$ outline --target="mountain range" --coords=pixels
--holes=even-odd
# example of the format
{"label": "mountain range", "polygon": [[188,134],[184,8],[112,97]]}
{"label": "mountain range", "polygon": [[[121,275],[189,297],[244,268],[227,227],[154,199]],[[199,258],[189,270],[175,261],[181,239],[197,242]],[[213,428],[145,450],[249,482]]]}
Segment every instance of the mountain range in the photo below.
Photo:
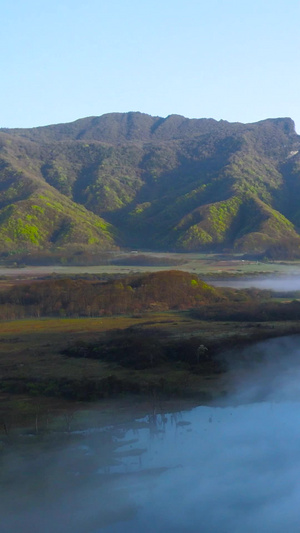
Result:
{"label": "mountain range", "polygon": [[106,250],[120,247],[178,251],[231,251],[253,253],[265,253],[280,244],[298,249],[300,244],[300,139],[290,118],[269,119],[250,124],[232,123],[210,119],[190,119],[177,115],[171,115],[166,118],[154,117],[137,112],[108,114],[98,117],[83,118],[72,123],[25,129],[0,128],[0,253],[25,251],[84,248]]}

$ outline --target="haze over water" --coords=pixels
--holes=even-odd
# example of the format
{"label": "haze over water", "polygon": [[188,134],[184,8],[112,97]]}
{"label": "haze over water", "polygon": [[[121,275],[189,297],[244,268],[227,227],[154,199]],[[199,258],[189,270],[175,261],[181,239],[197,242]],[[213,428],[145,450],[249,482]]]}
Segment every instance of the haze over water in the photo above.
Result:
{"label": "haze over water", "polygon": [[153,412],[137,420],[133,411],[130,423],[114,424],[101,429],[92,421],[88,430],[72,429],[73,421],[60,432],[53,432],[44,437],[26,433],[14,441],[1,437],[3,449],[1,475],[2,494],[0,503],[1,521],[1,532],[72,533],[182,532],[195,533],[253,533],[253,531],[279,533],[300,531],[299,499],[300,494],[300,336],[264,341],[244,351],[245,358],[249,360],[249,349],[261,363],[247,368],[234,393],[219,405],[198,407],[189,411],[173,413]]}
{"label": "haze over water", "polygon": [[230,287],[238,289],[250,288],[254,287],[254,288],[271,290],[278,291],[293,291],[300,290],[300,274],[296,275],[287,275],[273,276],[271,275],[258,277],[251,277],[243,279],[233,279],[229,280],[227,279],[219,281],[210,281],[209,284],[220,287]]}

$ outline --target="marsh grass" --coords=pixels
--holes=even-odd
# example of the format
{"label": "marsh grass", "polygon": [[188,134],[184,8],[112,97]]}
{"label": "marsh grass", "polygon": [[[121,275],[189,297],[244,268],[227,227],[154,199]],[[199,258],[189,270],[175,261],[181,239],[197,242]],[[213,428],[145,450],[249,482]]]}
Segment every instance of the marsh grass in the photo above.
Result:
{"label": "marsh grass", "polygon": [[[221,277],[263,275],[270,273],[277,274],[288,274],[297,271],[299,272],[300,266],[300,261],[275,261],[245,260],[239,255],[233,255],[229,256],[218,254],[176,253],[143,252],[143,256],[149,259],[149,264],[145,265],[138,264],[138,260],[134,265],[134,256],[116,252],[111,254],[116,260],[130,258],[131,266],[119,264],[107,264],[75,266],[70,265],[66,266],[59,265],[35,266],[25,266],[22,268],[14,267],[8,268],[0,266],[0,285],[8,285],[12,277],[21,280],[25,278],[33,278],[48,276],[52,274],[65,277],[70,276],[103,275],[107,276],[118,275],[126,275],[134,273],[156,272],[164,270],[169,270],[172,265],[177,269],[180,264],[180,270],[193,273],[200,275]],[[161,265],[165,260],[166,266]],[[156,260],[158,265],[154,266]],[[30,255],[27,260],[30,261]]]}
{"label": "marsh grass", "polygon": [[[132,370],[121,368],[115,363],[110,363],[97,359],[91,359],[67,357],[61,353],[67,347],[77,342],[78,340],[91,343],[96,342],[100,335],[110,332],[114,335],[114,331],[136,328],[140,331],[155,330],[167,335],[174,341],[195,338],[197,342],[210,346],[218,346],[243,339],[252,340],[266,336],[273,336],[281,334],[286,331],[298,331],[298,323],[280,323],[272,324],[266,323],[260,327],[248,327],[252,324],[245,323],[207,322],[191,318],[187,312],[165,312],[161,313],[153,313],[137,318],[123,316],[102,318],[57,319],[49,318],[18,320],[0,323],[0,367],[2,378],[34,378],[44,379],[53,377],[58,378],[67,377],[71,379],[97,379],[117,372],[118,376],[132,375]],[[172,374],[171,369],[162,368],[162,374],[169,380]],[[153,370],[142,371],[144,377]],[[137,371],[137,379],[142,378]],[[177,367],[174,371],[179,376]]]}

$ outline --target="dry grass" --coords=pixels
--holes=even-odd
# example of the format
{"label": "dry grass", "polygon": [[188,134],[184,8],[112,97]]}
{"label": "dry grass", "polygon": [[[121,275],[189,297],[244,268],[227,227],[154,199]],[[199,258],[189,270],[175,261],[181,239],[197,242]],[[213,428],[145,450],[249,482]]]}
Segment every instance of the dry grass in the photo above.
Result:
{"label": "dry grass", "polygon": [[[67,378],[71,380],[100,380],[114,373],[121,380],[140,383],[158,383],[162,376],[170,389],[174,391],[178,390],[178,398],[183,390],[187,391],[196,398],[215,397],[228,390],[227,374],[215,375],[207,375],[195,374],[188,369],[174,366],[170,363],[166,363],[157,368],[140,371],[125,368],[99,360],[80,358],[73,358],[62,355],[61,350],[78,339],[94,342],[101,333],[115,329],[122,329],[138,325],[142,328],[160,329],[174,339],[181,339],[195,337],[205,344],[214,343],[221,346],[228,343],[247,342],[278,335],[299,332],[299,324],[286,322],[273,324],[264,323],[258,328],[245,323],[204,322],[189,318],[188,314],[183,312],[166,312],[150,314],[140,318],[124,317],[66,319],[40,319],[9,321],[0,323],[0,374],[2,379],[19,379],[30,381],[36,379],[45,380]],[[0,394],[0,420],[15,420],[16,424],[35,416],[36,411],[45,412],[54,409],[55,413],[62,409],[74,409],[74,404],[58,398],[31,398],[25,395],[20,395]]]}
{"label": "dry grass", "polygon": [[188,314],[183,312],[166,312],[149,314],[140,318],[126,317],[63,319],[50,318],[46,319],[30,319],[5,322],[0,323],[0,368],[2,377],[59,377],[80,378],[84,377],[93,378],[111,373],[111,366],[99,360],[70,358],[62,355],[61,352],[65,347],[79,339],[90,342],[96,341],[100,333],[117,329],[123,329],[137,325],[142,329],[155,328],[164,332],[174,339],[197,337],[204,343],[225,345],[232,339],[233,343],[243,340],[247,341],[279,335],[291,332],[298,332],[299,324],[286,322],[273,324],[265,323],[258,327],[243,323],[205,322],[189,318]]}

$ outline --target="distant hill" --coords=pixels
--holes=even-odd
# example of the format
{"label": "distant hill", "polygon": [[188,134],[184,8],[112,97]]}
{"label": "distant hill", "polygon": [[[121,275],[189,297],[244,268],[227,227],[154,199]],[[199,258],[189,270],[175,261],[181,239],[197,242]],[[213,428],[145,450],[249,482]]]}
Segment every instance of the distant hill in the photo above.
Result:
{"label": "distant hill", "polygon": [[170,270],[161,272],[124,277],[118,280],[99,281],[75,280],[70,279],[29,281],[0,292],[0,319],[21,318],[36,316],[92,316],[137,313],[148,311],[165,311],[171,309],[184,310],[210,304],[245,299],[249,303],[254,299],[250,291],[241,291],[237,298],[235,290],[211,287],[195,275],[177,270]]}
{"label": "distant hill", "polygon": [[0,129],[0,252],[63,248],[67,246],[107,249],[125,247],[183,251],[233,251],[253,253],[300,255],[300,206],[300,137],[296,134],[293,121],[288,118],[269,119],[251,124],[231,123],[209,119],[190,119],[177,115],[162,118],[134,112],[130,113],[115,113],[81,119],[72,123],[27,129]]}

